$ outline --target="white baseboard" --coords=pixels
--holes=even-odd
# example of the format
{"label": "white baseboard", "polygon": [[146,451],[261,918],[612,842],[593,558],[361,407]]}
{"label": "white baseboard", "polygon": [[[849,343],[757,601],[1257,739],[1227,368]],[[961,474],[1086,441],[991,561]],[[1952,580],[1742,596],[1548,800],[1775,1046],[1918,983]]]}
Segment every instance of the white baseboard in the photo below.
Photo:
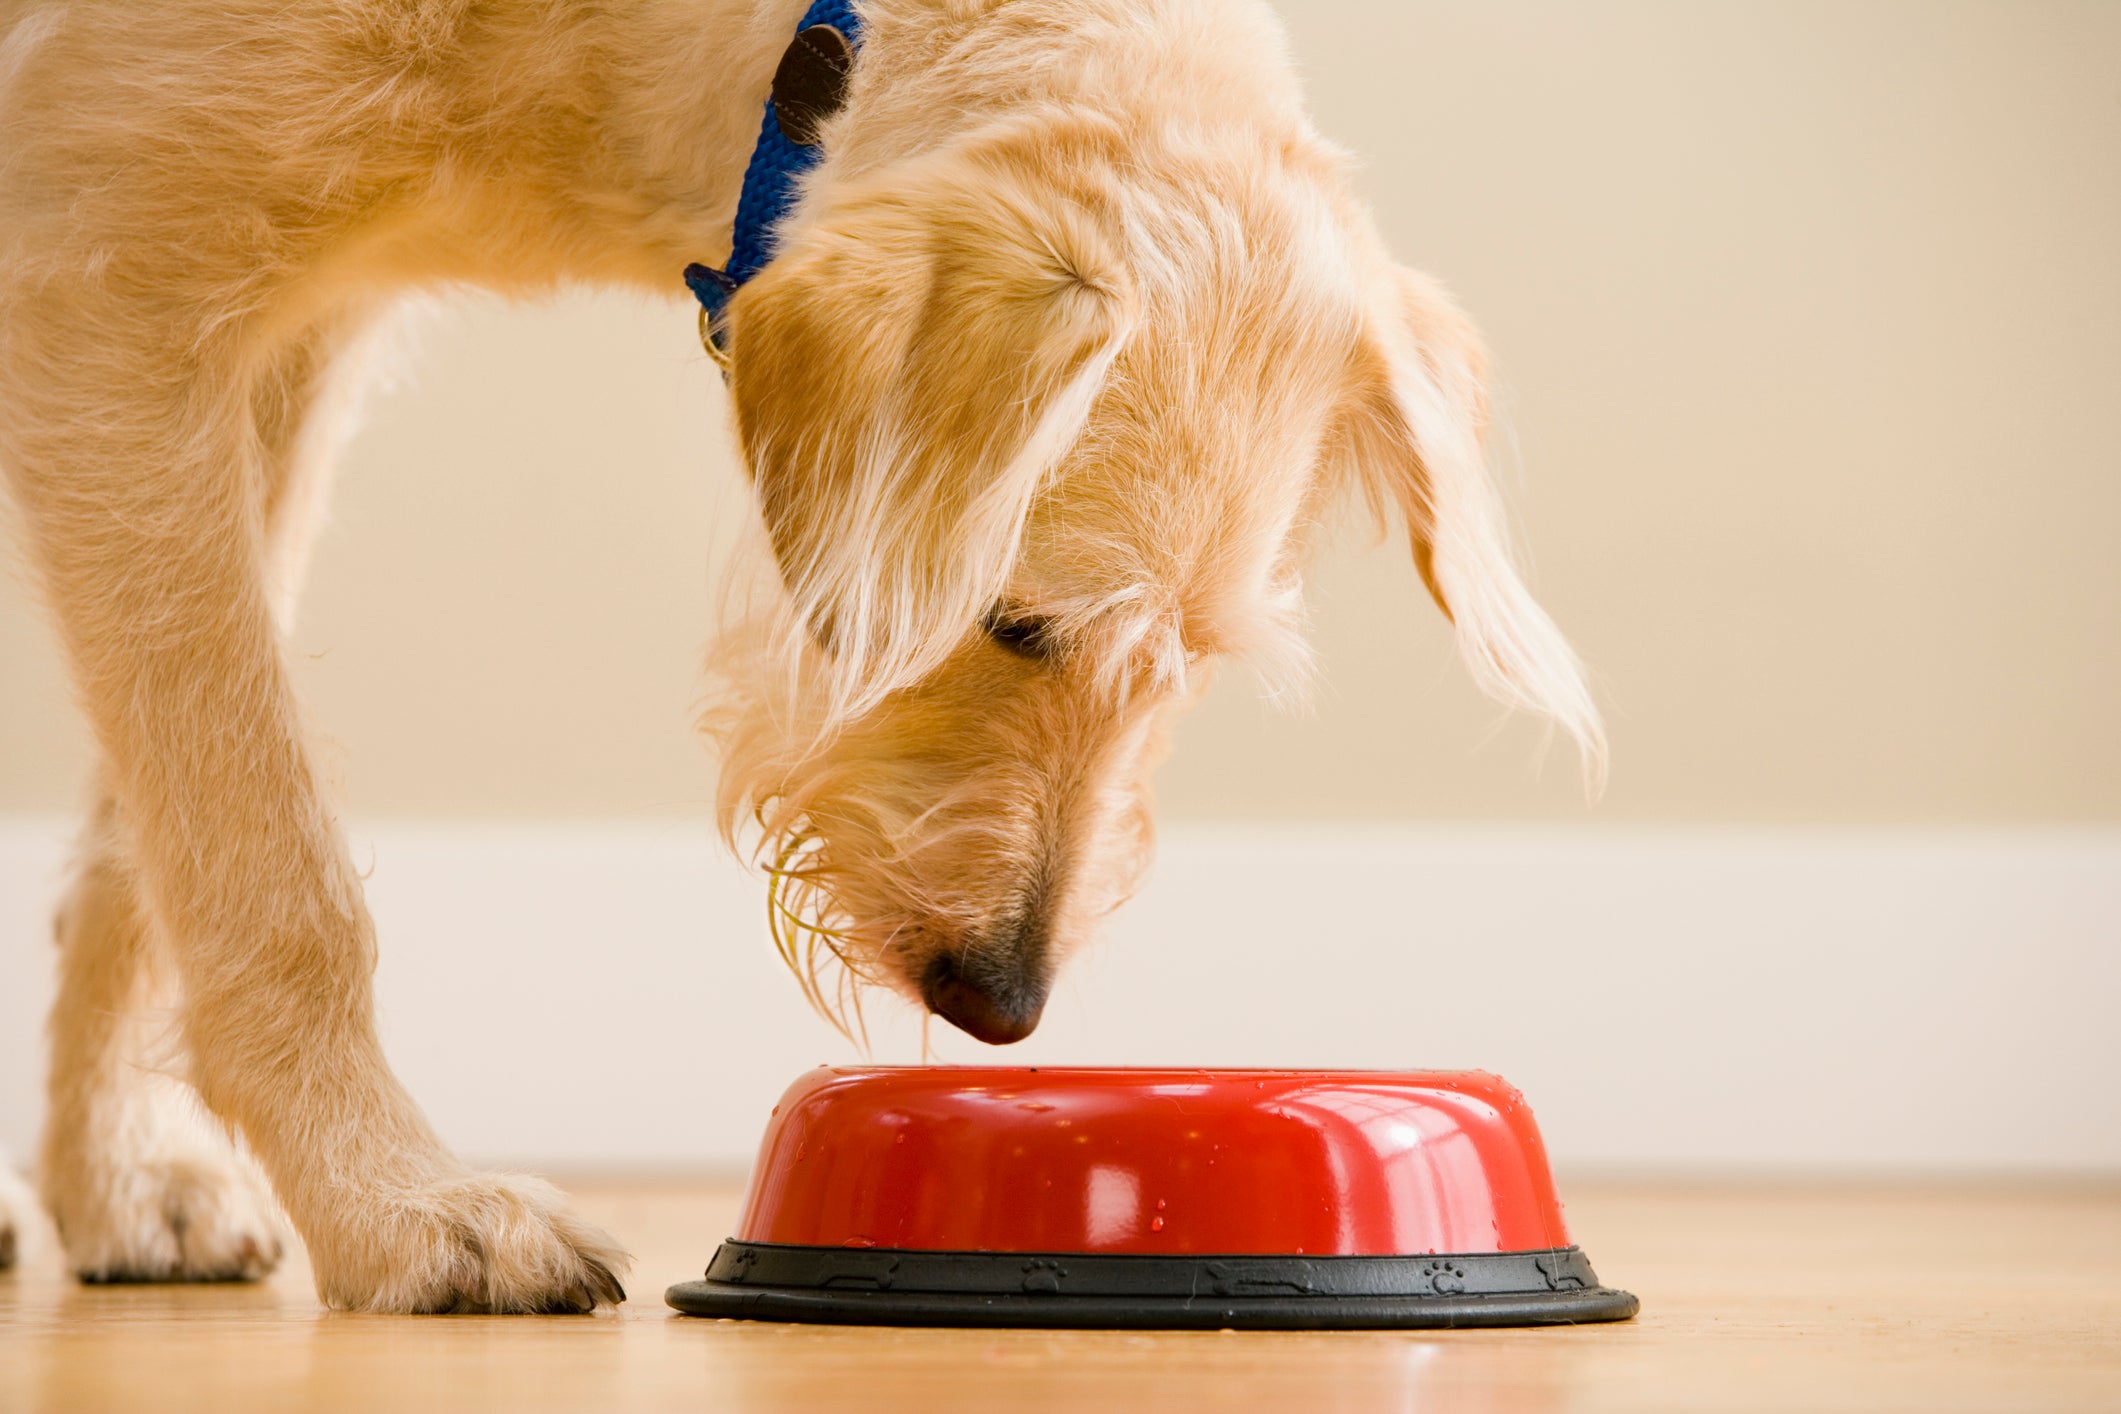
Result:
{"label": "white baseboard", "polygon": [[[1263,825],[1168,830],[1152,883],[1063,982],[1038,1036],[1000,1054],[936,1027],[940,1058],[1492,1069],[1528,1092],[1565,1167],[2121,1171],[2121,830],[1844,830],[1306,827]],[[742,1165],[776,1093],[806,1065],[856,1057],[805,1009],[763,935],[760,889],[695,826],[571,821],[535,826],[456,822],[382,824],[357,833],[383,942],[378,991],[390,1056],[444,1133],[467,1154],[555,1166]],[[38,1116],[51,904],[60,882],[68,829],[57,821],[0,821],[0,1143],[29,1150]],[[874,1035],[878,1060],[918,1060],[918,1025],[886,1002]]]}

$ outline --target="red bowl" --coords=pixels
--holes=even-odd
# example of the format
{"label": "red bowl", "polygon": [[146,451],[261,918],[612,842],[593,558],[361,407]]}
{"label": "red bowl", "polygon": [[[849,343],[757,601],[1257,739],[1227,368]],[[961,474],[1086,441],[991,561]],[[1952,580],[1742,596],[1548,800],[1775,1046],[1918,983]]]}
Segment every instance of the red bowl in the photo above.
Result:
{"label": "red bowl", "polygon": [[1521,1094],[1486,1073],[933,1067],[816,1069],[798,1080],[772,1113],[739,1227],[701,1280],[670,1288],[670,1303],[693,1314],[908,1324],[1372,1326],[1556,1323],[1632,1316],[1635,1298],[1603,1287],[1568,1237],[1539,1133]]}

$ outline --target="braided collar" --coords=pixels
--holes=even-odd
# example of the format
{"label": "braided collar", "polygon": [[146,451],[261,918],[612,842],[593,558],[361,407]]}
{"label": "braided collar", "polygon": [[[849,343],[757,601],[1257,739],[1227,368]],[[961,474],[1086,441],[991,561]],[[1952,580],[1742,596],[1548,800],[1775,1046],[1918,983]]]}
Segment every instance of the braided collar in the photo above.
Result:
{"label": "braided collar", "polygon": [[686,266],[683,279],[699,301],[701,334],[706,351],[726,372],[730,359],[725,313],[731,297],[772,259],[774,230],[794,206],[797,181],[821,160],[818,126],[841,106],[862,30],[853,0],[814,0],[800,22],[796,36],[780,60],[764,110],[759,136],[745,174],[733,228],[731,257],[723,269],[696,263]]}

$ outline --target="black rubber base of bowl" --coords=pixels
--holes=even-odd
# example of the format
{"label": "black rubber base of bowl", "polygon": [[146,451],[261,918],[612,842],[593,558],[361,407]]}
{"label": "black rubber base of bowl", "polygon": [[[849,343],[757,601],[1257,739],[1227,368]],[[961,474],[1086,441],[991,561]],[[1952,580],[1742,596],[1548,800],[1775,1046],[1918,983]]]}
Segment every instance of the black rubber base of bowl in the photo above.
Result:
{"label": "black rubber base of bowl", "polygon": [[680,1312],[707,1317],[838,1324],[1156,1329],[1371,1329],[1549,1325],[1624,1320],[1640,1305],[1630,1293],[1602,1287],[1580,1249],[1400,1257],[1344,1256],[1172,1256],[949,1252],[811,1247],[729,1241],[721,1245],[703,1280],[679,1283],[666,1291],[666,1301]]}

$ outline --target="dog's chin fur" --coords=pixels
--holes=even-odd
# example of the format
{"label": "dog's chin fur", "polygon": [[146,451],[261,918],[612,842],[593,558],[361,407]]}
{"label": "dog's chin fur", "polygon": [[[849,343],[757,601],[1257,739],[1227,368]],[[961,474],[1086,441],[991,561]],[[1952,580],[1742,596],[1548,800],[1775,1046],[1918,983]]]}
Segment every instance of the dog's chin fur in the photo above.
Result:
{"label": "dog's chin fur", "polygon": [[[1395,265],[1303,111],[1277,24],[1261,0],[863,0],[865,47],[772,263],[732,302],[732,403],[772,574],[718,651],[723,824],[768,866],[778,936],[822,1006],[860,982],[892,986],[989,1040],[1026,1034],[1062,961],[1130,890],[1149,851],[1149,776],[1170,725],[1220,657],[1244,656],[1293,696],[1306,678],[1301,581],[1314,525],[1347,498],[1400,525],[1481,686],[1574,735],[1595,782],[1604,744],[1576,659],[1514,573],[1481,447],[1486,408],[1479,340],[1435,283]],[[215,1276],[269,1266],[276,1219],[219,1131],[192,1117],[179,1069],[222,1124],[239,1129],[306,1244],[326,1299],[360,1309],[578,1310],[618,1299],[619,1253],[539,1185],[462,1169],[388,1071],[372,1022],[373,931],[287,679],[283,638],[334,450],[351,424],[367,337],[393,299],[449,283],[531,294],[585,281],[674,293],[682,266],[723,253],[763,94],[804,0],[641,0],[631,3],[171,0],[150,27],[122,0],[0,1],[0,459],[103,755],[96,819],[63,927],[46,1165],[72,1192],[65,1239],[76,1266],[108,1276]],[[120,1179],[179,1172],[215,1240],[187,1247],[162,1230],[171,1184]],[[149,999],[183,1023],[151,1094],[137,1053]]]}

